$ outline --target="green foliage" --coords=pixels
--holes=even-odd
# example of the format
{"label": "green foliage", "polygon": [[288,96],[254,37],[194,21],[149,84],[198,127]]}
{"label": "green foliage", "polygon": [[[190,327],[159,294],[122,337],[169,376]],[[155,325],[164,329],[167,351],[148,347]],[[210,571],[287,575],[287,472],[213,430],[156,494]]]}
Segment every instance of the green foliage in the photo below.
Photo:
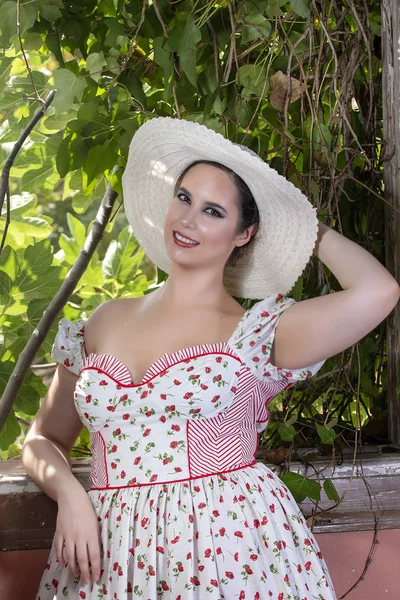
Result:
{"label": "green foliage", "polygon": [[[36,93],[44,99],[51,89],[57,89],[54,101],[24,145],[11,172],[11,218],[6,247],[0,257],[0,383],[2,387],[50,300],[77,259],[114,166],[125,166],[131,137],[142,122],[154,116],[178,116],[203,123],[237,142],[247,145],[304,191],[318,209],[318,218],[341,228],[343,234],[363,246],[384,264],[382,182],[382,164],[379,141],[382,137],[380,83],[380,5],[371,0],[353,3],[358,19],[344,1],[345,19],[338,8],[302,0],[250,0],[233,4],[206,1],[158,2],[159,15],[151,3],[116,0],[57,0],[21,2],[20,35],[32,73],[28,74],[17,35],[16,0],[0,0],[0,161],[5,158],[38,107]],[[271,422],[261,441],[268,445],[339,447],[353,443],[355,428],[361,428],[375,442],[373,412],[381,422],[386,418],[386,343],[382,325],[357,344],[357,350],[329,360],[316,378],[281,393],[270,406]],[[110,298],[143,294],[155,280],[155,270],[143,254],[122,216],[118,211],[63,313],[70,319],[89,316],[96,306]],[[26,429],[46,391],[40,379],[34,374],[27,379],[0,439],[3,458],[17,454]],[[316,262],[310,264],[291,292],[296,301],[341,289],[333,275]],[[270,78],[279,71],[286,75],[304,86],[300,99],[276,104]],[[298,497],[317,495],[315,485],[285,476]],[[55,322],[36,359],[36,364],[48,362],[57,326]],[[76,454],[88,452],[89,440],[85,431],[75,447]],[[323,487],[330,499],[335,499],[329,482]],[[120,176],[114,176],[115,189],[121,192]],[[332,372],[335,384],[326,390]],[[0,234],[4,229],[4,218],[0,220]]]}

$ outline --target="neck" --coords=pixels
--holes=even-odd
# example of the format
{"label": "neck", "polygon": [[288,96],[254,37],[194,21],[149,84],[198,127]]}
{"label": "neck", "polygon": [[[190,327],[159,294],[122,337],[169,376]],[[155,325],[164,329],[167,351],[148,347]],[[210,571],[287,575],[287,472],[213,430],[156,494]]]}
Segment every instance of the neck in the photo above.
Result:
{"label": "neck", "polygon": [[204,269],[188,269],[173,263],[169,277],[162,287],[157,290],[158,297],[166,307],[168,306],[177,310],[187,308],[188,306],[209,307],[219,307],[231,299],[223,284],[223,273],[212,269],[208,267]]}

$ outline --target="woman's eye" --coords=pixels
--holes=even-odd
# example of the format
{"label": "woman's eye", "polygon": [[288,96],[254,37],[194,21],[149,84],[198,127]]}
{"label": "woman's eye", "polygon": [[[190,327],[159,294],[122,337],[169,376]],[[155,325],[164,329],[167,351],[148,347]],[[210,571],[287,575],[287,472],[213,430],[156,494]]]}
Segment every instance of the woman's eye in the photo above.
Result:
{"label": "woman's eye", "polygon": [[222,218],[222,216],[218,211],[213,208],[209,207],[211,208],[206,209],[208,212],[208,210],[213,212],[209,213],[210,214],[213,216]]}
{"label": "woman's eye", "polygon": [[185,201],[183,202],[190,201],[190,199],[183,193],[179,193],[178,195],[177,193],[177,196],[179,199]]}

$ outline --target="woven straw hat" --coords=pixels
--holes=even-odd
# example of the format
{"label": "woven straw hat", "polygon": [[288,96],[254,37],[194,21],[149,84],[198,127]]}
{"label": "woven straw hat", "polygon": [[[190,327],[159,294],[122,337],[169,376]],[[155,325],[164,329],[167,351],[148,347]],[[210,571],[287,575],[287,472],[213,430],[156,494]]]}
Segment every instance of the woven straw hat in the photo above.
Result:
{"label": "woven straw hat", "polygon": [[176,181],[186,167],[196,160],[209,160],[218,162],[233,170],[247,183],[259,208],[260,224],[253,241],[233,266],[227,265],[224,272],[224,284],[228,292],[235,297],[261,299],[271,294],[287,295],[309,262],[317,239],[318,225],[316,210],[301,191],[265,163],[257,154],[226,139],[220,134],[199,123],[167,117],[156,117],[146,122],[135,133],[131,142],[127,164],[122,178],[125,210],[127,218],[139,243],[151,261],[166,273],[170,273],[171,265],[164,242],[164,225],[168,208],[172,200]]}

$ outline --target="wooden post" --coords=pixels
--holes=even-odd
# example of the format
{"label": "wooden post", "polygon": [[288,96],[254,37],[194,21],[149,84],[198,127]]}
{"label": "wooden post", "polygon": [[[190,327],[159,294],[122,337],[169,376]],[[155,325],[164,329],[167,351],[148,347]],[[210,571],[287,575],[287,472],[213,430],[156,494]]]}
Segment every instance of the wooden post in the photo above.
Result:
{"label": "wooden post", "polygon": [[[400,177],[400,23],[400,4],[398,0],[381,0],[382,27],[383,91],[383,148],[384,155],[387,159],[384,164],[384,192],[386,201],[385,206],[385,241],[386,267],[396,279],[400,283],[400,213]],[[387,322],[388,358],[388,376],[387,380],[389,431],[390,440],[394,443],[400,445],[400,395],[397,391],[398,386],[400,392],[400,302],[389,316]]]}

